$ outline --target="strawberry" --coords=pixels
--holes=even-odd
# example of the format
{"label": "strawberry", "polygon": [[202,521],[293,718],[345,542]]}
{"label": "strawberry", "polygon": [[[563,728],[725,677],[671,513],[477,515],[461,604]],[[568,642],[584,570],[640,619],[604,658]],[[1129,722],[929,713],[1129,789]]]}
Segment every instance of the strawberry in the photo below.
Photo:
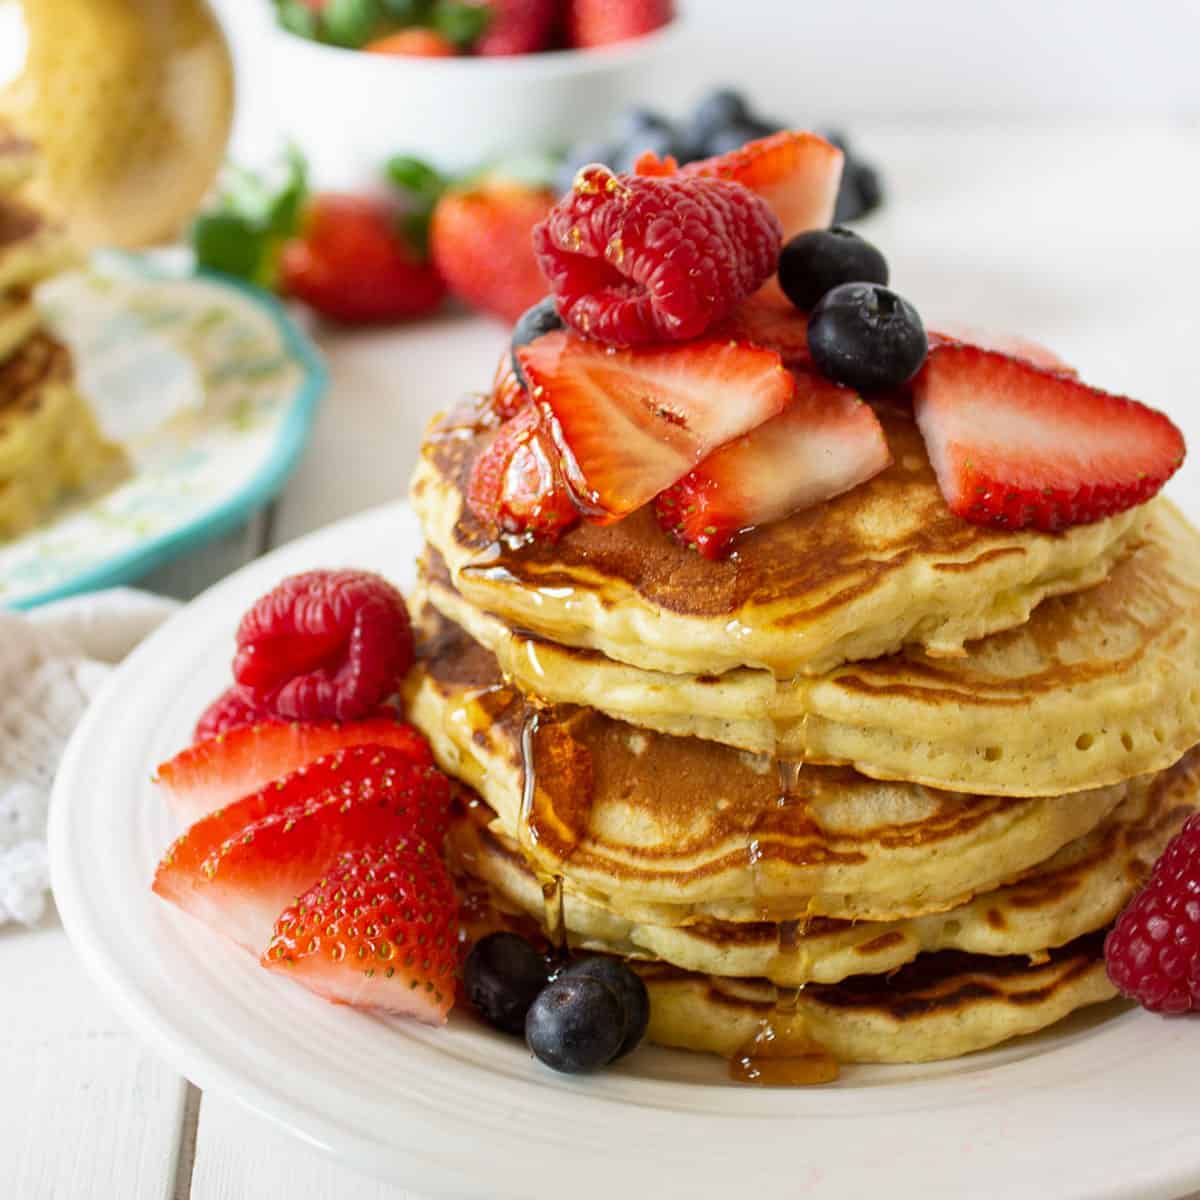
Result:
{"label": "strawberry", "polygon": [[367,43],[362,49],[372,53],[403,56],[430,57],[452,57],[457,53],[454,44],[434,30],[420,27],[410,27],[395,32]]}
{"label": "strawberry", "polygon": [[578,521],[579,516],[561,475],[556,451],[541,427],[541,414],[533,404],[528,405],[504,424],[473,464],[468,491],[468,504],[479,519],[509,532],[529,532],[538,537],[551,538]]}
{"label": "strawberry", "polygon": [[335,1003],[413,1017],[434,1025],[443,1024],[454,1000],[457,963],[457,906],[453,887],[442,860],[421,840],[401,838],[377,842],[361,851],[344,853],[326,874],[278,917],[271,940],[261,960],[265,967],[280,972]]}
{"label": "strawberry", "polygon": [[504,56],[534,53],[548,49],[552,42],[558,15],[558,0],[487,0],[491,15],[486,29],[475,45],[475,53],[486,56]]}
{"label": "strawberry", "polygon": [[[258,954],[267,946],[278,913],[321,877],[343,852],[363,849],[387,837],[419,836],[416,828],[434,829],[432,813],[448,811],[449,781],[436,768],[415,766],[402,757],[385,762],[377,747],[359,747],[331,756],[310,773],[299,773],[199,820],[171,846],[157,868],[152,888],[157,894]],[[321,788],[331,776],[338,780],[334,787]]]}
{"label": "strawberry", "polygon": [[889,465],[890,455],[882,427],[871,408],[851,391],[812,371],[796,370],[796,396],[784,411],[747,434],[719,448],[690,473],[657,497],[654,508],[662,527],[709,559],[721,558],[737,531],[775,520],[825,501],[867,481]]}
{"label": "strawberry", "polygon": [[807,337],[807,317],[792,305],[778,288],[763,288],[741,303],[713,333],[776,352],[787,365],[811,365],[811,357]]}
{"label": "strawberry", "polygon": [[424,315],[441,306],[446,288],[435,267],[403,235],[398,214],[391,205],[371,197],[324,193],[312,200],[302,236],[285,243],[280,261],[282,291],[308,304],[321,315],[340,322],[383,322]]}
{"label": "strawberry", "polygon": [[673,0],[568,0],[567,11],[568,42],[575,48],[601,47],[644,36],[668,23],[674,16]]}
{"label": "strawberry", "polygon": [[537,188],[491,175],[471,185],[451,188],[440,197],[433,211],[430,233],[433,260],[454,293],[468,304],[511,323],[546,294],[546,283],[535,257],[531,239],[532,229],[554,206],[555,196],[549,189]]}
{"label": "strawberry", "polygon": [[491,403],[494,413],[503,420],[507,420],[517,414],[528,402],[528,394],[517,376],[513,365],[511,353],[507,348],[499,361],[493,380]]}
{"label": "strawberry", "polygon": [[239,728],[197,743],[157,768],[156,780],[165,790],[173,811],[180,820],[188,824],[334,751],[364,744],[392,747],[404,754],[414,765],[423,768],[433,765],[432,753],[419,731],[392,717],[380,716],[346,724],[322,723],[263,724]]}
{"label": "strawberry", "polygon": [[984,350],[992,350],[1008,356],[1023,359],[1036,366],[1060,373],[1074,375],[1078,373],[1052,351],[1036,342],[1019,336],[993,333],[957,323],[944,323],[936,330],[930,330],[928,336],[930,346],[946,343],[971,345]]}
{"label": "strawberry", "polygon": [[792,397],[795,384],[777,354],[720,339],[634,349],[615,349],[562,332],[547,334],[516,351],[542,417],[542,426],[557,450],[563,475],[581,512],[600,523],[617,520],[640,507],[691,470],[719,446],[751,430],[781,411]]}
{"label": "strawberry", "polygon": [[914,385],[914,410],[941,490],[952,512],[974,523],[1014,529],[1032,526],[1045,532],[1096,521],[1148,500],[1178,468],[1186,451],[1181,433],[1165,415],[1130,399],[1088,387],[1070,376],[1041,368],[1026,360],[972,346],[944,343],[933,348]]}

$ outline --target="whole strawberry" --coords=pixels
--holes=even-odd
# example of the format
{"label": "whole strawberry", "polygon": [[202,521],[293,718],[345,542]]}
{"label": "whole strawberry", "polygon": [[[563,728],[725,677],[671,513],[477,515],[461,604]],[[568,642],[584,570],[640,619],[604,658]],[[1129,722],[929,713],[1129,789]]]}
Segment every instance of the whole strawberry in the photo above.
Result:
{"label": "whole strawberry", "polygon": [[674,16],[674,0],[568,0],[567,20],[568,38],[571,45],[578,48],[600,47],[644,36],[668,23]]}
{"label": "whole strawberry", "polygon": [[440,197],[433,211],[430,233],[433,260],[452,291],[471,306],[512,322],[546,294],[546,284],[534,254],[531,240],[533,227],[547,215],[556,200],[552,191],[497,176],[489,176],[475,182],[450,188]]}
{"label": "whole strawberry", "polygon": [[389,203],[372,197],[325,193],[312,199],[301,236],[284,244],[280,264],[280,286],[285,293],[306,303],[323,316],[342,323],[385,322],[424,315],[437,309],[445,297],[445,285],[434,266],[404,233],[397,211]]}
{"label": "whole strawberry", "polygon": [[1193,815],[1169,844],[1155,866],[1149,882],[1124,911],[1105,942],[1105,958],[1110,979],[1121,992],[1152,1012],[1176,1015],[1200,1010],[1200,814]]}
{"label": "whole strawberry", "polygon": [[553,39],[558,11],[557,0],[488,0],[490,19],[483,34],[475,45],[476,53],[487,56],[507,56],[539,52],[549,48]]}

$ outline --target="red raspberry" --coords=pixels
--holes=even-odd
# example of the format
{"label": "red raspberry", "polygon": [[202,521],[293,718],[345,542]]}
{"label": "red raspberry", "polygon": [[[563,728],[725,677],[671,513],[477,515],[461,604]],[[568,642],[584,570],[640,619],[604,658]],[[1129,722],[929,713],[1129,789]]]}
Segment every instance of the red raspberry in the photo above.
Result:
{"label": "red raspberry", "polygon": [[268,712],[256,705],[248,692],[237,685],[233,685],[224,692],[206,709],[197,722],[194,733],[194,742],[199,742],[228,732],[234,729],[276,720]]}
{"label": "red raspberry", "polygon": [[1109,978],[1122,993],[1155,1013],[1179,1014],[1200,1010],[1200,813],[1190,817],[1179,833],[1173,838],[1155,866],[1149,882],[1124,911],[1106,940],[1105,955]]}
{"label": "red raspberry", "polygon": [[534,248],[566,322],[579,333],[613,345],[630,346],[697,338],[761,285],[776,269],[781,243],[781,226],[765,201],[740,184],[716,178],[616,176],[605,167],[593,166],[581,170],[572,189],[533,230]]}
{"label": "red raspberry", "polygon": [[413,662],[413,639],[408,612],[401,594],[377,574],[352,570],[324,571],[293,575],[255,603],[239,625],[233,671],[235,680],[248,691],[254,703],[287,721],[354,720],[366,715],[391,693]]}

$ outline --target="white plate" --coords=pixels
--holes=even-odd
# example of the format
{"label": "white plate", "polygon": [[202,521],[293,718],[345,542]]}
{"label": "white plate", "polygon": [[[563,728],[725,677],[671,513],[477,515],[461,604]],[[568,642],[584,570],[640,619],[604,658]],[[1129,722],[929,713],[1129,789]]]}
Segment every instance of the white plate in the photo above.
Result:
{"label": "white plate", "polygon": [[51,813],[52,872],[58,905],[72,942],[134,1028],[199,1086],[226,1094],[348,1162],[420,1191],[484,1196],[555,1195],[609,1199],[632,1186],[638,1196],[767,1194],[912,1197],[1174,1197],[1200,1185],[1200,1131],[1195,1098],[1200,1069],[1200,1024],[1107,1007],[1035,1038],[938,1066],[851,1068],[837,1085],[809,1090],[760,1090],[729,1084],[719,1060],[645,1047],[620,1068],[583,1080],[553,1074],[532,1060],[519,1042],[491,1033],[460,1013],[441,1031],[338,1009],[258,967],[250,957],[160,901],[148,889],[154,866],[176,830],[149,780],[154,765],[185,745],[196,714],[226,684],[233,633],[242,610],[287,572],[315,566],[357,565],[382,571],[407,588],[421,538],[409,510],[397,504],[340,523],[252,564],[202,596],[145,643],[114,676],[78,730],[60,772]]}

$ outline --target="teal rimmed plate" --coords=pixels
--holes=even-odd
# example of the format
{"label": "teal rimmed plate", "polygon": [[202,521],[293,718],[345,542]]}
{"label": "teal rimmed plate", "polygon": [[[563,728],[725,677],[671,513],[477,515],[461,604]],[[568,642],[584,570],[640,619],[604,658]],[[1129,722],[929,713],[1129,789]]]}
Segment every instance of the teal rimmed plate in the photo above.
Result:
{"label": "teal rimmed plate", "polygon": [[168,270],[145,256],[105,253],[87,269],[59,277],[39,290],[39,301],[55,334],[71,346],[79,384],[108,436],[124,446],[131,468],[123,483],[94,499],[65,507],[46,524],[17,539],[0,542],[0,607],[28,608],[88,590],[127,583],[237,527],[278,494],[306,445],[327,374],[317,351],[273,296],[229,279]]}

